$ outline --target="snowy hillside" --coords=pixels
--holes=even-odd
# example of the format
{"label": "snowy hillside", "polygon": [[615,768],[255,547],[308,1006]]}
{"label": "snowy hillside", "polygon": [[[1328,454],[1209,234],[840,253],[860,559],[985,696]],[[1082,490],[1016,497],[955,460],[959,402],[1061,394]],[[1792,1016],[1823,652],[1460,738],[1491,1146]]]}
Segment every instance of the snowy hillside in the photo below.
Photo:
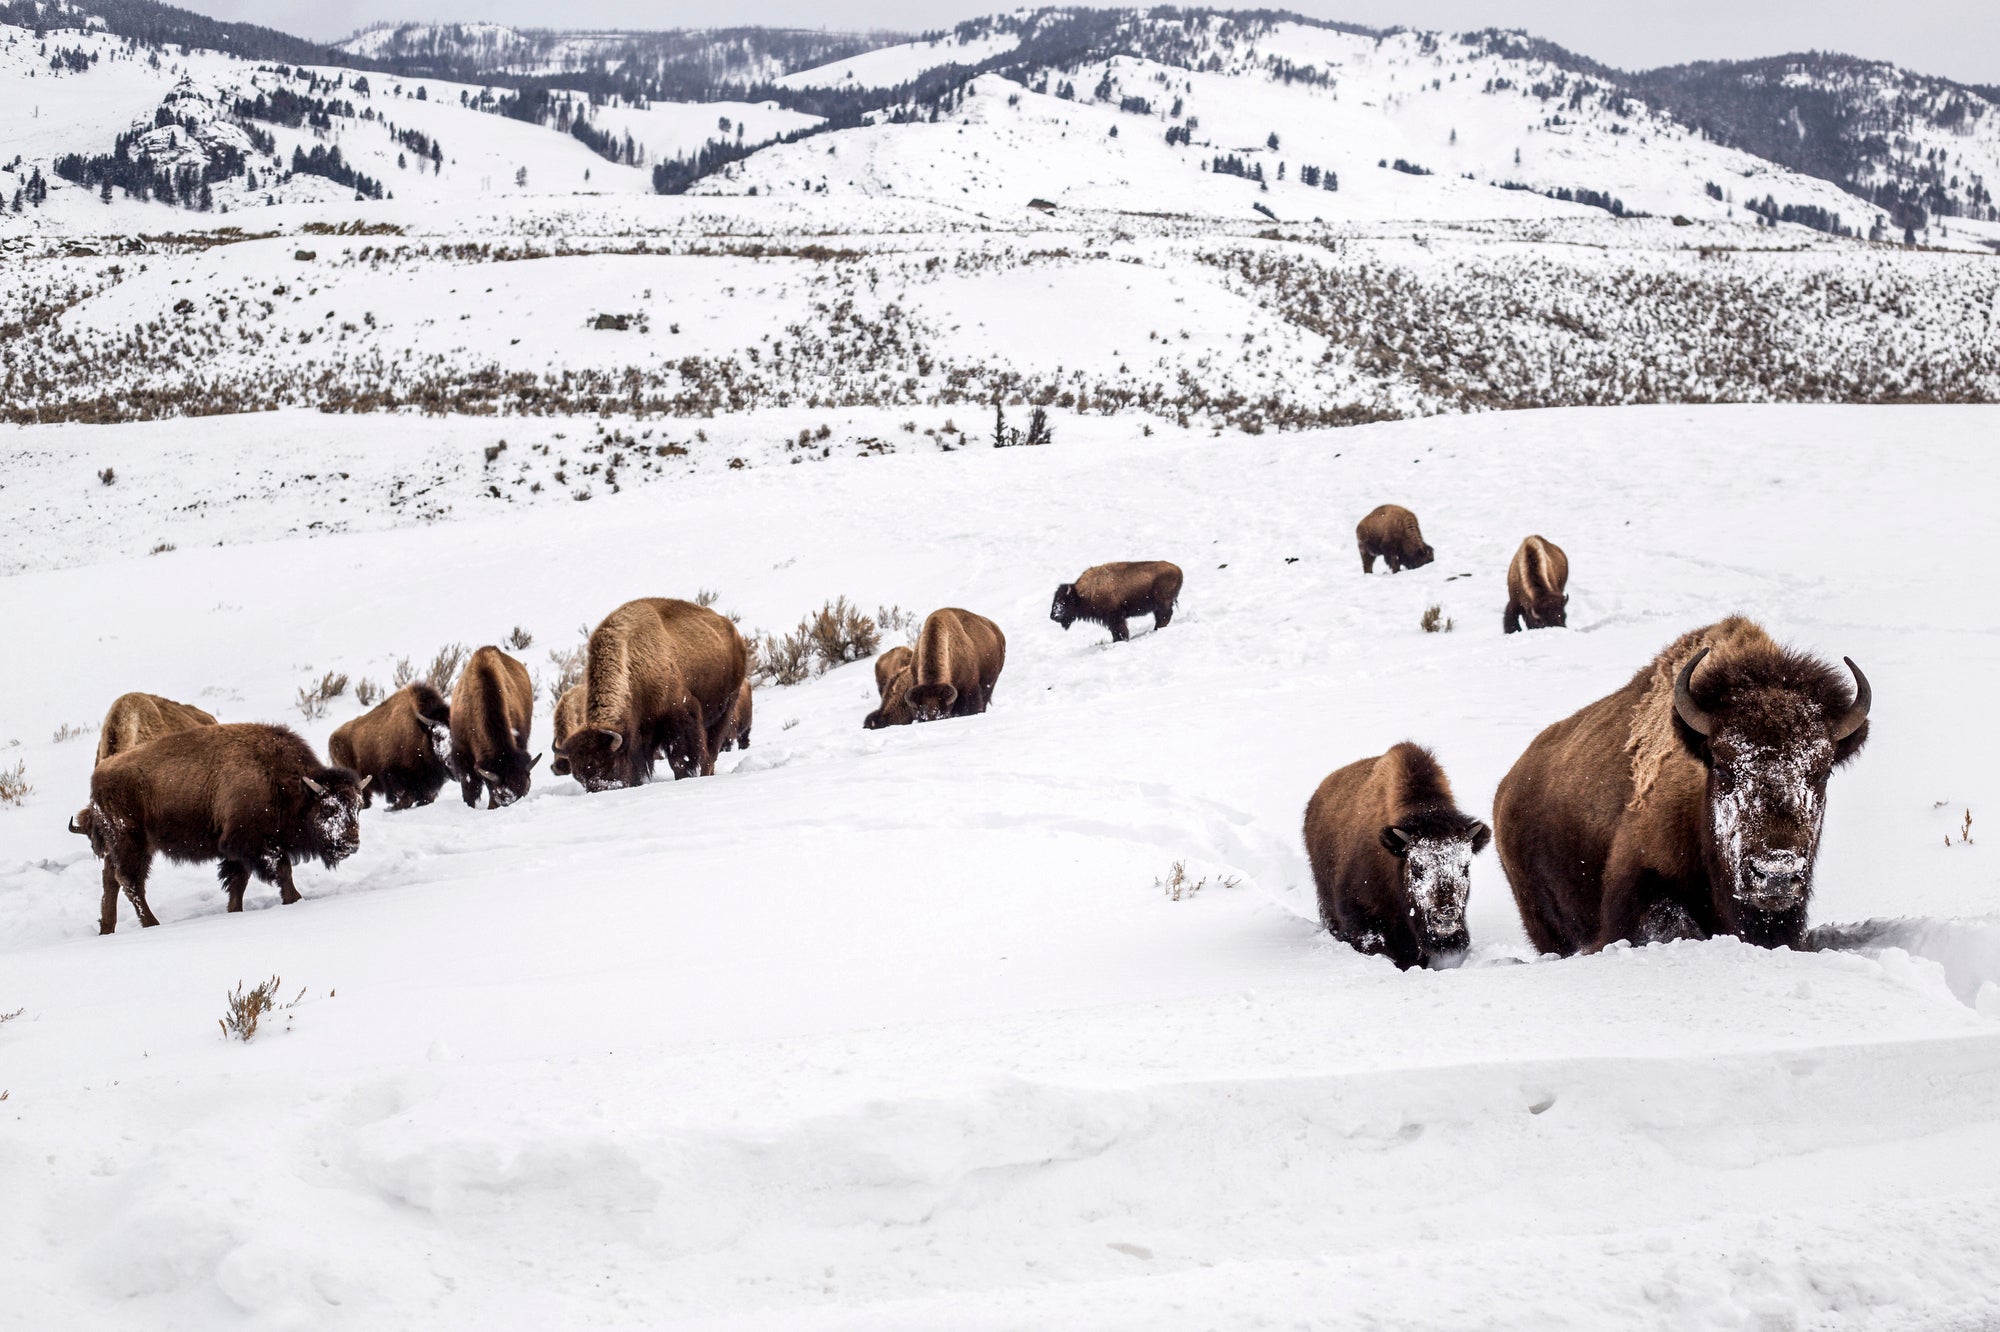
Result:
{"label": "snowy hillside", "polygon": [[[748,414],[704,426],[778,440],[820,421],[899,446],[798,466],[718,467],[543,508],[398,515],[391,506],[508,437],[494,474],[546,443],[576,464],[624,420],[460,421],[286,413],[128,426],[11,429],[0,498],[54,557],[0,580],[5,759],[35,790],[0,814],[0,1014],[0,1187],[10,1309],[27,1327],[577,1325],[792,1328],[1237,1327],[1299,1319],[1324,1327],[1976,1328],[1998,1320],[2000,929],[1989,837],[2000,621],[1973,589],[1993,582],[1994,408],[1645,408],[1444,418],[1255,440],[1057,411],[1051,448],[912,450],[948,413]],[[755,742],[712,779],[593,796],[550,778],[510,810],[368,811],[361,854],[335,871],[301,867],[302,904],[225,915],[209,866],[156,868],[157,929],[93,938],[97,864],[64,825],[86,786],[96,716],[118,690],[154,689],[236,719],[291,721],[319,747],[355,703],[308,723],[293,698],[328,669],[381,681],[399,658],[529,631],[543,748],[552,650],[626,597],[710,589],[751,628],[782,628],[826,599],[980,609],[1004,626],[1010,653],[987,716],[867,733],[868,665],[758,694]],[[1814,921],[1901,920],[1859,952],[1767,953],[1727,941],[1532,960],[1492,854],[1473,865],[1473,957],[1457,971],[1400,973],[1319,933],[1297,827],[1305,798],[1327,770],[1409,736],[1436,746],[1467,809],[1487,815],[1496,779],[1542,725],[1614,687],[1677,632],[1735,609],[1872,677],[1875,735],[1833,782]],[[1092,561],[1172,557],[1189,577],[1173,626],[1122,645],[1047,621],[1048,591]],[[1558,539],[1573,560],[1569,630],[1502,636],[1505,560],[1528,531]],[[1396,577],[1360,574],[1351,524],[1383,499],[1415,507],[1439,561]],[[217,1032],[225,990],[275,974],[300,1001],[244,1046]],[[340,471],[351,493],[265,481]],[[112,531],[179,548],[127,553]],[[1163,892],[1176,862],[1203,887]],[[1434,602],[1452,631],[1418,629]]]}

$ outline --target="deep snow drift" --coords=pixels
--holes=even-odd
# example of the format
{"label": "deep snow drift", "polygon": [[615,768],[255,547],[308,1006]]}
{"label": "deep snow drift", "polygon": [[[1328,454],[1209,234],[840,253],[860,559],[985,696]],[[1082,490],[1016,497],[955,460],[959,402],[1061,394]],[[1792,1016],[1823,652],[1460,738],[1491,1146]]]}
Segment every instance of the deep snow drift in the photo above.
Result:
{"label": "deep snow drift", "polygon": [[[937,450],[944,412],[847,413],[840,434],[901,443],[794,466],[770,443],[736,469],[701,451],[622,493],[480,508],[475,484],[495,436],[577,447],[601,424],[272,414],[137,426],[12,428],[0,437],[1,500],[37,549],[0,582],[0,747],[37,789],[0,816],[0,1014],[0,1240],[8,1317],[22,1326],[1349,1327],[1988,1327],[2000,1313],[2000,925],[1985,821],[1996,807],[1995,408],[1653,408],[1488,415],[1256,439],[1057,412],[1053,448]],[[595,796],[550,778],[511,810],[369,811],[361,854],[337,871],[301,868],[302,903],[226,916],[209,867],[158,866],[150,895],[164,926],[94,938],[97,865],[62,824],[84,793],[94,736],[52,741],[130,688],[185,698],[231,720],[291,721],[319,747],[356,704],[305,724],[292,696],[329,668],[382,680],[397,657],[532,630],[531,667],[625,598],[707,589],[748,626],[782,630],[827,598],[982,611],[1009,634],[1009,662],[986,717],[867,734],[868,665],[758,695],[755,745],[711,779]],[[1853,655],[1875,682],[1875,736],[1832,784],[1814,921],[1900,918],[1857,951],[1768,954],[1728,941],[1534,961],[1491,852],[1473,866],[1473,957],[1455,972],[1401,974],[1320,934],[1297,828],[1307,795],[1328,770],[1408,737],[1434,745],[1471,813],[1538,728],[1619,685],[1674,634],[1737,609],[1826,656]],[[1049,592],[1091,562],[1173,558],[1188,574],[1175,624],[1125,645],[1047,621]],[[1570,630],[1501,635],[1506,558],[1530,531],[1558,540],[1572,559]],[[1422,571],[1363,577],[1352,524],[1383,500],[1415,508],[1440,558]],[[246,1047],[216,1032],[226,989],[276,973],[305,999]],[[794,436],[820,412],[711,421],[717,451]],[[1208,886],[1174,901],[1157,884],[1177,860]],[[438,481],[448,503],[390,503]],[[1436,602],[1453,631],[1418,630]]]}

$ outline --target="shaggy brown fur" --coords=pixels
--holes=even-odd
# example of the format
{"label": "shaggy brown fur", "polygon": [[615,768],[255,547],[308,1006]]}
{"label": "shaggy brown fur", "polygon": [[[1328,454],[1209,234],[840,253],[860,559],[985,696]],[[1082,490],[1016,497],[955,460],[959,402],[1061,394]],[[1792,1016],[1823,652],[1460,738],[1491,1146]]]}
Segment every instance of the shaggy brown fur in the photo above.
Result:
{"label": "shaggy brown fur", "polygon": [[329,740],[329,756],[335,766],[347,768],[373,779],[362,806],[368,808],[377,792],[382,793],[391,811],[431,804],[449,776],[450,708],[436,689],[421,680],[396,691],[375,708],[335,729]]}
{"label": "shaggy brown fur", "polygon": [[97,747],[95,762],[101,764],[107,759],[163,735],[196,727],[217,725],[217,719],[206,711],[156,695],[135,692],[122,695],[114,701],[104,718]]}
{"label": "shaggy brown fur", "polygon": [[879,706],[864,719],[864,729],[873,729],[912,724],[915,720],[914,712],[905,700],[905,695],[914,683],[914,651],[907,646],[897,646],[881,654],[874,663],[874,673],[880,697]]}
{"label": "shaggy brown fur", "polygon": [[1486,825],[1458,811],[1445,774],[1429,750],[1405,741],[1379,756],[1344,767],[1324,779],[1308,803],[1303,834],[1318,893],[1322,920],[1327,929],[1362,952],[1385,954],[1404,970],[1464,954],[1469,946],[1466,912],[1470,861],[1492,836]]}
{"label": "shaggy brown fur", "polygon": [[569,761],[563,751],[568,740],[583,724],[586,689],[580,684],[571,687],[564,692],[558,702],[553,715],[552,751],[555,756],[551,762],[551,772],[555,775],[569,775],[571,771]]}
{"label": "shaggy brown fur", "polygon": [[1739,616],[1677,638],[1620,690],[1542,731],[1500,784],[1494,808],[1500,854],[1527,932],[1541,951],[1567,954],[1611,944],[1733,934],[1765,947],[1802,944],[1829,775],[1858,751],[1867,738],[1868,687],[1852,661],[1853,693],[1836,667],[1774,644],[1760,627]]}
{"label": "shaggy brown fur", "polygon": [[218,873],[232,912],[239,911],[251,875],[277,886],[286,905],[300,900],[291,873],[292,864],[317,857],[330,869],[359,849],[359,812],[369,780],[344,768],[324,766],[306,743],[286,727],[234,723],[175,732],[107,760],[92,772],[89,835],[93,850],[104,861],[100,933],[111,934],[116,928],[118,895],[122,889],[145,927],[158,924],[146,901],[146,882],[155,852],[179,862],[220,861]]}
{"label": "shaggy brown fur", "polygon": [[1152,614],[1156,631],[1170,623],[1184,579],[1180,567],[1164,561],[1112,562],[1087,569],[1075,582],[1059,585],[1053,599],[1050,618],[1067,630],[1076,619],[1108,627],[1113,642],[1125,642],[1129,637],[1126,622],[1130,616]]}
{"label": "shaggy brown fur", "polygon": [[1416,516],[1409,509],[1386,503],[1374,509],[1356,527],[1356,537],[1364,573],[1372,573],[1375,558],[1382,556],[1392,574],[1407,568],[1419,568],[1434,561],[1434,551],[1423,539]]}
{"label": "shaggy brown fur", "polygon": [[911,684],[902,697],[918,722],[975,715],[986,711],[1005,661],[1005,638],[997,625],[984,617],[962,609],[947,608],[932,612],[924,622],[914,654]]}
{"label": "shaggy brown fur", "polygon": [[725,751],[732,747],[747,751],[750,746],[751,732],[754,717],[753,690],[751,681],[746,677],[740,687],[727,732],[720,747]]}
{"label": "shaggy brown fur", "polygon": [[450,710],[452,764],[466,805],[476,807],[482,793],[487,796],[489,809],[503,807],[527,795],[531,785],[531,772],[542,756],[527,753],[532,723],[534,689],[525,666],[498,648],[490,645],[477,649],[469,658],[454,689]]}
{"label": "shaggy brown fur", "polygon": [[1510,562],[1507,579],[1509,598],[1503,619],[1504,633],[1518,632],[1524,622],[1527,629],[1566,627],[1568,560],[1560,547],[1537,534],[1524,539]]}
{"label": "shaggy brown fur", "polygon": [[619,606],[593,633],[588,644],[584,725],[569,737],[562,750],[576,779],[593,791],[643,784],[650,777],[657,755],[664,752],[676,778],[710,774],[747,672],[747,650],[732,624],[723,616],[690,602],[649,597]]}

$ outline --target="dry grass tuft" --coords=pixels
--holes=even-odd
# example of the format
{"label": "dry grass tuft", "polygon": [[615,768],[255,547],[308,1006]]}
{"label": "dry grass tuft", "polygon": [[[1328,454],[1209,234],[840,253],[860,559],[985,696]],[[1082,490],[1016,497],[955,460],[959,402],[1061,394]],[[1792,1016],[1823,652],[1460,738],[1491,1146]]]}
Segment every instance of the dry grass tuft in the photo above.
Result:
{"label": "dry grass tuft", "polygon": [[363,678],[354,685],[354,693],[356,700],[365,708],[371,708],[385,696],[382,686],[371,680]]}
{"label": "dry grass tuft", "polygon": [[296,706],[307,720],[316,720],[325,716],[332,701],[345,693],[350,680],[346,674],[328,671],[316,682],[301,688],[298,693]]}
{"label": "dry grass tuft", "polygon": [[757,681],[783,687],[801,683],[830,669],[874,656],[882,638],[877,621],[863,614],[843,596],[825,603],[821,609],[802,618],[795,630],[781,637],[766,633],[745,639],[751,650],[752,674]]}
{"label": "dry grass tuft", "polygon": [[53,734],[52,743],[60,744],[92,734],[96,728],[86,725],[76,726],[64,722]]}
{"label": "dry grass tuft", "polygon": [[25,778],[25,761],[18,761],[11,769],[0,768],[0,804],[20,804],[27,796],[33,792],[34,788]]}
{"label": "dry grass tuft", "polygon": [[246,1043],[255,1035],[263,1018],[268,1015],[285,1012],[297,1005],[303,999],[304,987],[288,1004],[276,1002],[281,980],[277,975],[246,992],[240,980],[234,992],[226,996],[228,1006],[225,1015],[218,1022],[226,1039],[233,1037]]}
{"label": "dry grass tuft", "polygon": [[515,651],[525,651],[531,648],[533,644],[533,634],[522,626],[516,625],[510,632],[503,641],[506,646]]}
{"label": "dry grass tuft", "polygon": [[580,642],[568,649],[549,649],[548,658],[556,670],[555,678],[549,682],[546,692],[552,708],[557,704],[565,692],[583,681],[587,658],[589,631],[588,626],[578,626]]}
{"label": "dry grass tuft", "polygon": [[[1170,901],[1179,901],[1191,898],[1211,882],[1207,877],[1195,878],[1189,875],[1183,862],[1177,860],[1173,864],[1169,873],[1163,878],[1156,878],[1154,886],[1162,891]],[[1215,880],[1217,887],[1232,888],[1240,886],[1240,879],[1231,876]]]}
{"label": "dry grass tuft", "polygon": [[1434,603],[1427,607],[1420,621],[1420,627],[1426,633],[1447,633],[1453,631],[1454,623],[1451,619],[1443,617],[1441,606]]}

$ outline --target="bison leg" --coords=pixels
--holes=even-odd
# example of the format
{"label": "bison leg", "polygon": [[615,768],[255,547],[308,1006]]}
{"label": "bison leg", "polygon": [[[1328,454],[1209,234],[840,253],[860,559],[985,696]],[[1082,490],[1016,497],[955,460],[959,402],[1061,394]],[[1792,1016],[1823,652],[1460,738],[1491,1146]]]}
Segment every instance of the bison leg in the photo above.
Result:
{"label": "bison leg", "polygon": [[1710,936],[1699,926],[1689,912],[1677,901],[1664,898],[1653,903],[1642,916],[1635,933],[1635,942],[1641,945],[1672,942],[1678,940],[1703,940]]}
{"label": "bison leg", "polygon": [[1521,630],[1521,607],[1510,597],[1503,615],[1503,633],[1512,634]]}
{"label": "bison leg", "polygon": [[1126,620],[1123,616],[1113,616],[1106,621],[1113,643],[1129,641],[1129,633]]}
{"label": "bison leg", "polygon": [[280,899],[282,904],[291,905],[302,899],[294,884],[291,865],[288,858],[280,857],[275,862],[273,877],[280,890]]}
{"label": "bison leg", "polygon": [[250,867],[239,861],[226,859],[221,861],[218,870],[218,877],[227,894],[227,910],[232,913],[239,912],[243,909],[244,894],[250,877]]}
{"label": "bison leg", "polygon": [[1375,556],[1374,552],[1364,545],[1359,547],[1359,552],[1364,574],[1372,574]]}
{"label": "bison leg", "polygon": [[1589,951],[1595,952],[1619,942],[1639,943],[1642,924],[1653,912],[1654,908],[1671,897],[1667,881],[1628,852],[1620,854],[1615,850],[1603,876],[1603,890],[1597,932]]}
{"label": "bison leg", "polygon": [[103,888],[100,913],[100,935],[114,934],[117,923],[118,903],[121,886],[117,871],[111,859],[107,858],[102,865],[102,882]]}
{"label": "bison leg", "polygon": [[1173,616],[1175,607],[1172,602],[1159,603],[1154,609],[1155,631],[1163,628],[1170,624]]}
{"label": "bison leg", "polygon": [[1385,563],[1392,574],[1400,573],[1404,563],[1396,552],[1391,551],[1384,554]]}
{"label": "bison leg", "polygon": [[[159,922],[150,909],[145,891],[150,864],[150,854],[143,858],[134,858],[115,870],[117,883],[132,906],[142,927],[158,926]],[[110,933],[115,926],[115,898],[105,906],[100,923],[101,933]],[[107,885],[113,872],[111,860],[106,860]]]}

